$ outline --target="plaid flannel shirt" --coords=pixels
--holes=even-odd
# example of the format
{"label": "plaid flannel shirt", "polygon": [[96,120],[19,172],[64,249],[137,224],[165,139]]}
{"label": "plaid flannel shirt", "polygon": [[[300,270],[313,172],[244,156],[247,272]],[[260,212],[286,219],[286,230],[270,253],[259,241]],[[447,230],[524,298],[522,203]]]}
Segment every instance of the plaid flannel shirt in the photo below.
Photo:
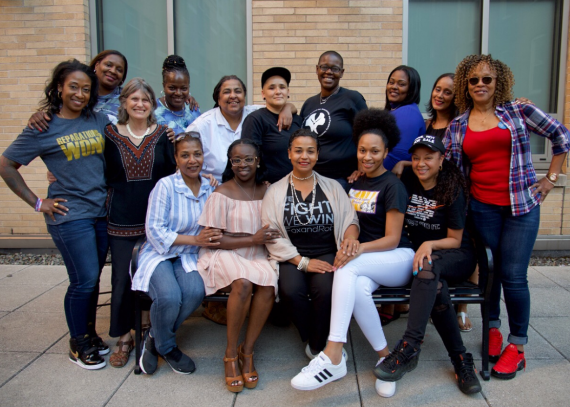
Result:
{"label": "plaid flannel shirt", "polygon": [[[519,216],[527,213],[540,203],[540,194],[533,196],[531,187],[537,180],[532,160],[530,144],[530,131],[547,138],[552,141],[552,152],[554,156],[570,151],[570,133],[562,124],[531,104],[521,104],[514,102],[509,102],[496,107],[495,112],[496,117],[508,128],[511,134],[511,160],[509,180],[509,188],[512,216]],[[465,176],[469,177],[470,164],[466,162],[463,150],[463,143],[467,128],[470,111],[469,110],[451,121],[443,140],[446,150],[446,158],[457,165],[463,172]]]}

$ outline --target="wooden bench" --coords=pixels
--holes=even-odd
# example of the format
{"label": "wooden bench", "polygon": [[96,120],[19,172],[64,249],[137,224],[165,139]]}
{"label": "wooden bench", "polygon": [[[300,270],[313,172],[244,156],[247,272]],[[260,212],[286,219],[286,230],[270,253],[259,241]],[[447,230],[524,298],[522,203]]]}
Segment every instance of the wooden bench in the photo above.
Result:
{"label": "wooden bench", "polygon": [[[493,278],[493,259],[490,249],[485,246],[483,255],[487,260],[487,265],[489,272],[485,288],[469,282],[465,282],[459,285],[449,286],[449,292],[453,304],[480,304],[481,312],[483,322],[482,333],[482,368],[479,372],[484,380],[490,380],[488,349],[489,345],[489,315],[490,295]],[[381,287],[373,293],[374,304],[405,304],[409,303],[411,287],[407,286],[395,288]],[[137,375],[141,373],[139,362],[141,354],[142,342],[141,301],[152,301],[145,292],[135,290],[135,326],[136,362],[134,371]],[[131,265],[131,276],[135,273],[138,267],[139,252],[145,240],[141,238],[136,244],[133,250]],[[218,292],[205,298],[207,301],[226,302],[230,293]]]}

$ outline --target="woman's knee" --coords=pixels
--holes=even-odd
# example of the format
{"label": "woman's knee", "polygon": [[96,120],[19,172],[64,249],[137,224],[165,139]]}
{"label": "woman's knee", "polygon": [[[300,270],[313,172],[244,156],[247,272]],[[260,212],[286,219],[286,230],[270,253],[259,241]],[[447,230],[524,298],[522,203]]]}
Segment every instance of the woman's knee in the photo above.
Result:
{"label": "woman's knee", "polygon": [[253,291],[253,284],[249,280],[241,278],[243,279],[237,279],[232,282],[231,287],[231,295],[239,297],[243,301],[247,300],[247,298],[251,296]]}

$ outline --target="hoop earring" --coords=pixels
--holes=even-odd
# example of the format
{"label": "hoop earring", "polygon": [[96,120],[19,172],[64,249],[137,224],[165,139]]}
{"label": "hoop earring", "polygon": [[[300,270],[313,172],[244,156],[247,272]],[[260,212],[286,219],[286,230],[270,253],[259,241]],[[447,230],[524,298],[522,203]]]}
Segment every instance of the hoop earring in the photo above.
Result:
{"label": "hoop earring", "polygon": [[439,166],[439,171],[442,171],[442,165]]}
{"label": "hoop earring", "polygon": [[468,91],[466,91],[465,95],[468,100],[471,100],[471,97]]}
{"label": "hoop earring", "polygon": [[60,93],[59,91],[57,95],[60,100],[61,98],[61,90]]}

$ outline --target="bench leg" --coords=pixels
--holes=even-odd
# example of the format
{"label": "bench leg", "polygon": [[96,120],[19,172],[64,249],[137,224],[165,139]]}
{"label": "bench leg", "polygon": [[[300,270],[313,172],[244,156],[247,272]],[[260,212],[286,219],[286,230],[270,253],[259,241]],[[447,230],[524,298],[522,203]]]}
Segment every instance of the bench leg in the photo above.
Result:
{"label": "bench leg", "polygon": [[135,346],[135,357],[136,355],[134,374],[139,375],[141,371],[139,363],[141,354],[142,343],[141,345],[142,337],[142,321],[141,300],[139,294],[135,293]]}
{"label": "bench leg", "polygon": [[481,377],[486,381],[490,381],[489,360],[489,303],[485,302],[481,304],[481,311],[483,323],[482,331],[482,368],[480,372]]}

